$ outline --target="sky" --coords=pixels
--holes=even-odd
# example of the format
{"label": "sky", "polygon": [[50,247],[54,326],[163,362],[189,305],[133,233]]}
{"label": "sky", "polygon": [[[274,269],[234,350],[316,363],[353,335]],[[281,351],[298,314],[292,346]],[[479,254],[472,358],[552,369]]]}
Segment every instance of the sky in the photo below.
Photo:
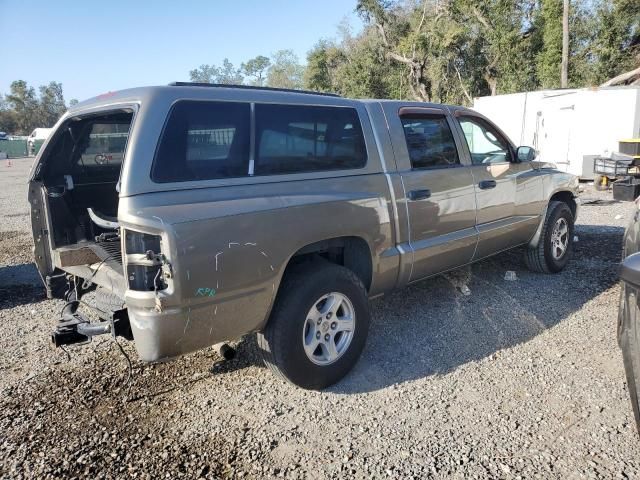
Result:
{"label": "sky", "polygon": [[176,80],[189,81],[189,71],[203,64],[221,64],[225,57],[238,66],[243,62],[258,55],[269,56],[277,50],[292,49],[305,64],[307,53],[320,38],[337,38],[338,25],[346,19],[354,31],[361,29],[361,23],[354,12],[356,0],[237,0],[233,1],[211,0],[104,0],[100,2],[92,0],[0,0],[0,28],[2,43],[0,58],[0,94],[8,93],[11,82],[20,78],[35,88],[53,81],[62,82],[66,101],[73,98],[81,100],[109,91],[147,85],[162,85]]}

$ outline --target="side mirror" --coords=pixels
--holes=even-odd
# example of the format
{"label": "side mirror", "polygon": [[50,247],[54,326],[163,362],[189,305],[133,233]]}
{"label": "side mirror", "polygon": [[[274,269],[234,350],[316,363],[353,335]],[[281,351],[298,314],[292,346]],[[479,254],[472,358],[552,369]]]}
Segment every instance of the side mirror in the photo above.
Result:
{"label": "side mirror", "polygon": [[532,161],[536,158],[537,154],[536,150],[534,148],[526,146],[521,146],[517,148],[516,153],[517,160],[520,162],[527,162]]}
{"label": "side mirror", "polygon": [[622,263],[619,270],[619,276],[624,282],[628,283],[637,287],[640,286],[640,252],[631,255],[626,258]]}

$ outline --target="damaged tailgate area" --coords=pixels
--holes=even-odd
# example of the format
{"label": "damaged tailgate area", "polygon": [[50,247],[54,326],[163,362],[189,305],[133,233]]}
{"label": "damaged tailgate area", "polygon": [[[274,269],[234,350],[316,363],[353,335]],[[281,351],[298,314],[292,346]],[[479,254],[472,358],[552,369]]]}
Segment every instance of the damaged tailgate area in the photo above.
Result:
{"label": "damaged tailgate area", "polygon": [[130,110],[123,109],[110,112],[73,117],[60,125],[38,164],[30,186],[30,196],[37,263],[42,276],[46,281],[51,296],[60,296],[66,288],[64,278],[69,275],[83,279],[87,289],[89,283],[99,285],[122,297],[126,289],[122,260],[122,241],[117,221],[118,203],[118,184],[133,114]]}
{"label": "damaged tailgate area", "polygon": [[29,199],[31,206],[36,262],[50,297],[64,298],[67,302],[61,312],[59,324],[52,334],[52,342],[57,346],[88,342],[95,335],[108,334],[131,338],[126,306],[123,299],[127,286],[123,264],[121,228],[118,223],[119,180],[134,111],[125,108],[70,117],[58,127],[37,164],[29,187]]}

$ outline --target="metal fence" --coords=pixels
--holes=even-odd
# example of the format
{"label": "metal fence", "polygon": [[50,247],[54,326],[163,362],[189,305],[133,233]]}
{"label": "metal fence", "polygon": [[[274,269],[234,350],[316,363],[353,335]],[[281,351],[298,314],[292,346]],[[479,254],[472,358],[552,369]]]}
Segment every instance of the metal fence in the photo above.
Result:
{"label": "metal fence", "polygon": [[9,159],[10,158],[22,157],[27,156],[27,143],[26,139],[13,139],[9,140],[0,140],[0,152],[5,153]]}
{"label": "metal fence", "polygon": [[43,139],[33,141],[33,147],[31,152],[28,152],[27,137],[22,138],[13,138],[9,140],[0,140],[0,153],[6,154],[7,158],[15,158],[29,156],[35,156],[43,145],[44,141]]}

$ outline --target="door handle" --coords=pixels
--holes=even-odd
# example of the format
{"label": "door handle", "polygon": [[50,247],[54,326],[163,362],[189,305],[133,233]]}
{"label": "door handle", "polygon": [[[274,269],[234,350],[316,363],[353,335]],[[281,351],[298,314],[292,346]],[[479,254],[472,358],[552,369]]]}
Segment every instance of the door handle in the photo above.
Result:
{"label": "door handle", "polygon": [[420,189],[418,190],[414,190],[410,191],[408,195],[409,199],[413,201],[422,200],[430,198],[432,192],[428,189]]}
{"label": "door handle", "polygon": [[490,189],[494,188],[498,185],[497,184],[495,180],[484,180],[478,183],[479,188],[484,190],[486,189]]}

